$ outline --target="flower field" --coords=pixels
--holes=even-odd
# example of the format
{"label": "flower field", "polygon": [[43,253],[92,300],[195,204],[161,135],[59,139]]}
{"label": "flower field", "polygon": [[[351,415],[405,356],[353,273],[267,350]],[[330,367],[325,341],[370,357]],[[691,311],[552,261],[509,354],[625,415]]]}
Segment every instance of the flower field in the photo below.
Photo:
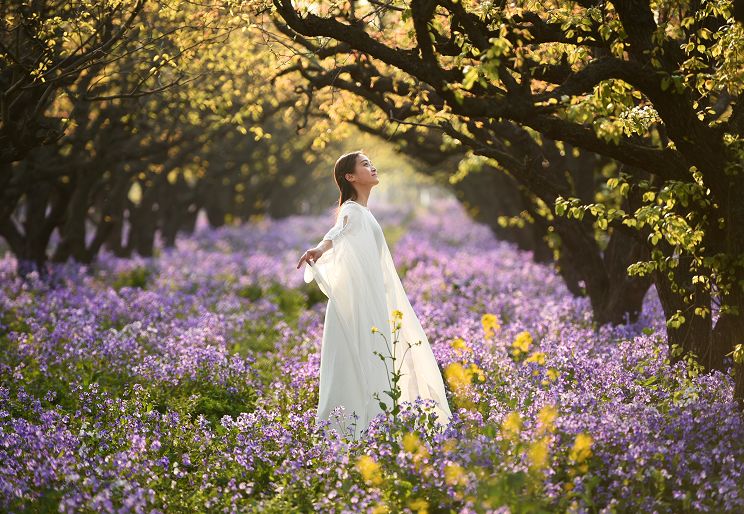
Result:
{"label": "flower field", "polygon": [[663,314],[653,289],[648,293],[640,319],[634,325],[593,327],[588,299],[571,297],[557,273],[506,243],[495,240],[487,227],[470,221],[455,200],[439,200],[423,212],[385,206],[371,209],[385,230],[397,268],[444,374],[454,420],[444,431],[433,424],[426,401],[404,406],[402,417],[394,423],[378,416],[366,440],[352,441],[315,423],[321,334],[327,300],[315,283],[305,284],[296,264],[303,250],[315,244],[332,222],[330,215],[257,221],[240,227],[203,228],[152,259],[117,259],[104,252],[95,266],[68,265],[53,271],[53,281],[24,283],[15,277],[15,261],[7,256],[0,265],[0,510],[10,512],[516,512],[744,512],[744,417],[732,400],[733,378],[722,373],[700,374],[694,360],[669,365]]}

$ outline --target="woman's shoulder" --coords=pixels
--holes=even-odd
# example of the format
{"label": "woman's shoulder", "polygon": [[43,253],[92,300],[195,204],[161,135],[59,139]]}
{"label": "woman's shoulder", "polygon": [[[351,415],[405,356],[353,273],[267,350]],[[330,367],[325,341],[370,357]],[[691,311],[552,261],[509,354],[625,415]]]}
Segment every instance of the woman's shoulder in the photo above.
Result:
{"label": "woman's shoulder", "polygon": [[357,219],[362,217],[363,207],[350,200],[345,200],[336,210],[336,220],[339,220],[345,217],[352,219]]}
{"label": "woman's shoulder", "polygon": [[357,210],[362,211],[366,208],[360,204],[350,199],[345,201],[344,201],[341,206],[342,211],[343,210]]}

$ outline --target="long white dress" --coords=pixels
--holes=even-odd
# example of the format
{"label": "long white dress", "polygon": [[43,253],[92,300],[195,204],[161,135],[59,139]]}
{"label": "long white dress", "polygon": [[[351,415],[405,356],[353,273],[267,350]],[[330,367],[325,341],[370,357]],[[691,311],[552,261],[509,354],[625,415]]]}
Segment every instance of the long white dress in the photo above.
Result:
{"label": "long white dress", "polygon": [[[403,312],[399,341],[395,347],[396,365],[403,373],[399,384],[402,395],[398,402],[412,401],[417,397],[433,399],[437,403],[435,410],[439,424],[447,425],[452,416],[446,397],[443,379],[427,338],[403,288],[379,223],[368,208],[350,199],[341,205],[336,223],[321,240],[332,240],[332,246],[314,263],[306,265],[303,279],[307,284],[314,279],[328,299],[322,339],[318,412],[315,420],[330,420],[333,428],[357,438],[367,430],[369,422],[383,410],[373,395],[377,391],[380,399],[392,408],[392,399],[383,391],[390,390],[392,378],[391,360],[387,359],[387,366],[373,351],[389,356],[393,338],[393,309]],[[356,423],[338,423],[330,416],[332,409],[343,404],[347,415],[357,414]],[[413,344],[401,364],[401,357],[407,348],[406,342]],[[379,329],[379,333],[372,333],[372,327]]]}

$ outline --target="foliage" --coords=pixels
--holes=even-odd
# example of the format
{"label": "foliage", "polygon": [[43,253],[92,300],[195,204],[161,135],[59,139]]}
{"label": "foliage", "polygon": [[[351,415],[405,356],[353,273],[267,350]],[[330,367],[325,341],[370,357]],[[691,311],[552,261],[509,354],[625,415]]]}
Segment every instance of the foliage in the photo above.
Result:
{"label": "foliage", "polygon": [[[617,297],[607,284],[634,292],[653,279],[669,321],[670,345],[689,331],[696,334],[683,350],[704,355],[706,369],[725,369],[724,355],[738,348],[737,334],[744,328],[744,211],[730,193],[744,188],[741,170],[742,89],[744,28],[734,20],[731,0],[710,0],[695,5],[672,2],[603,4],[555,2],[548,6],[530,0],[502,5],[473,2],[396,2],[357,8],[330,2],[314,2],[301,17],[289,1],[277,0],[270,9],[286,31],[302,36],[297,45],[312,50],[329,38],[340,43],[301,70],[304,79],[317,87],[333,85],[361,102],[380,108],[375,116],[420,128],[441,130],[472,153],[490,158],[491,164],[515,177],[524,189],[555,209],[556,219],[541,215],[554,229],[549,243],[557,253],[574,252],[567,258],[582,261],[573,274],[579,273],[602,321],[602,296]],[[613,163],[604,187],[588,183],[598,198],[583,198],[572,190],[575,181],[561,165],[569,147],[583,155],[592,152]],[[357,110],[337,101],[327,107],[353,122]],[[604,258],[608,256],[639,256],[622,265],[623,277]],[[739,369],[738,397],[744,396],[744,369]],[[378,24],[368,35],[363,28],[374,19]],[[558,153],[545,140],[563,143]],[[336,65],[342,56],[352,62],[342,67]],[[529,214],[534,221],[541,210],[538,205]],[[591,212],[592,222],[583,221],[583,212]],[[573,280],[572,290],[580,292],[579,281]],[[572,223],[566,224],[561,214],[571,216]],[[622,240],[629,251],[617,250]],[[709,328],[705,319],[716,316]],[[461,172],[451,178],[458,183]]]}

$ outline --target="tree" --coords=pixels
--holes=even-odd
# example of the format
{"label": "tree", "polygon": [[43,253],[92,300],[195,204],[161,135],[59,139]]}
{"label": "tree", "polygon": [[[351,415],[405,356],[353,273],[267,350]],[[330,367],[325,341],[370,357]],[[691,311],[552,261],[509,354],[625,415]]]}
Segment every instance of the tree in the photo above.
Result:
{"label": "tree", "polygon": [[[413,85],[395,76],[395,71],[385,74],[364,55],[358,55],[357,63],[347,63],[327,70],[316,62],[316,57],[333,56],[339,49],[292,35],[293,39],[314,58],[288,66],[285,72],[299,72],[308,83],[311,92],[328,87],[359,96],[366,104],[361,106],[336,100],[330,104],[329,118],[345,117],[347,121],[405,146],[406,150],[427,159],[440,161],[453,154],[483,156],[489,169],[502,172],[510,182],[480,173],[469,175],[461,162],[459,171],[450,180],[456,188],[475,183],[482,187],[470,188],[471,196],[462,200],[470,205],[480,196],[479,212],[482,205],[486,210],[516,197],[524,206],[511,215],[514,223],[524,226],[526,221],[539,236],[519,241],[541,259],[556,254],[558,268],[568,287],[574,294],[590,296],[596,324],[634,322],[641,310],[643,300],[651,282],[650,277],[627,276],[626,267],[647,254],[645,242],[629,230],[602,232],[588,219],[573,223],[553,216],[549,207],[562,195],[578,195],[586,202],[592,201],[606,175],[615,173],[617,168],[611,160],[543,137],[536,137],[528,130],[510,121],[475,120],[458,117],[440,120],[437,124],[406,121],[425,117],[425,108],[418,95],[427,99],[438,109],[446,110],[446,101],[424,83]],[[360,114],[375,108],[396,124],[378,120],[362,121]],[[493,230],[503,237],[503,217],[496,215],[490,222]],[[445,139],[424,136],[417,128],[432,128],[444,133]],[[289,28],[275,21],[277,30],[289,35]],[[513,182],[518,190],[515,194],[502,189]],[[400,130],[400,124],[413,126],[412,130]],[[487,181],[491,188],[483,188]]]}
{"label": "tree", "polygon": [[117,48],[136,32],[135,21],[145,5],[145,0],[128,3],[106,4],[94,9],[94,3],[89,1],[61,2],[8,0],[0,6],[0,108],[0,167],[3,171],[1,187],[9,181],[7,165],[21,159],[33,148],[55,141],[64,133],[65,118],[47,116],[46,110],[65,87],[72,85],[90,70],[119,55]]}
{"label": "tree", "polygon": [[[669,345],[683,349],[683,354],[695,354],[707,368],[722,369],[744,327],[744,206],[732,192],[743,191],[741,131],[744,119],[740,98],[742,83],[742,27],[734,22],[731,2],[719,0],[686,4],[637,2],[558,2],[548,11],[535,2],[519,2],[508,5],[446,0],[419,0],[347,7],[317,3],[299,13],[288,0],[273,0],[272,11],[299,37],[316,37],[339,53],[387,66],[390,73],[408,86],[411,100],[423,112],[417,121],[455,127],[466,134],[472,123],[481,122],[487,132],[508,120],[543,137],[611,158],[622,165],[622,175],[608,180],[608,186],[628,199],[640,198],[642,205],[626,209],[607,206],[601,202],[584,203],[559,195],[554,206],[556,214],[580,217],[590,212],[601,229],[612,233],[632,228],[649,242],[650,257],[629,268],[633,274],[652,275],[669,323]],[[497,137],[469,134],[484,150],[507,160]],[[737,397],[744,395],[744,365],[737,357]],[[367,27],[367,18],[379,19],[379,27]]]}
{"label": "tree", "polygon": [[[92,262],[104,244],[118,255],[152,255],[156,233],[160,230],[167,244],[173,244],[180,228],[190,229],[200,208],[221,214],[211,217],[219,224],[269,211],[281,185],[291,193],[287,179],[295,177],[296,188],[306,186],[299,178],[306,170],[305,153],[306,141],[290,134],[292,118],[284,111],[293,106],[290,84],[271,84],[272,55],[255,52],[256,39],[252,34],[237,31],[236,18],[219,5],[169,5],[144,2],[116,46],[100,48],[72,82],[63,81],[46,92],[46,103],[39,105],[38,119],[65,119],[64,131],[47,140],[23,139],[24,149],[5,152],[17,161],[8,164],[0,197],[0,232],[17,258],[21,276],[35,270],[45,274],[51,235],[56,229],[60,239],[50,258],[54,261]],[[52,57],[43,52],[34,56],[44,67],[51,58],[64,59],[78,51],[73,43],[89,34],[91,46],[99,35],[92,21],[108,11],[89,3],[47,5],[39,2],[29,11],[24,4],[10,4],[5,21],[15,23],[16,39],[24,40],[34,22],[50,29],[33,36],[40,47],[58,49]],[[291,194],[272,205],[277,214],[296,203]],[[8,76],[20,73],[9,60],[4,69]],[[270,128],[280,136],[278,144],[270,140]],[[41,87],[30,78],[28,88]],[[18,44],[14,55],[27,47]]]}

